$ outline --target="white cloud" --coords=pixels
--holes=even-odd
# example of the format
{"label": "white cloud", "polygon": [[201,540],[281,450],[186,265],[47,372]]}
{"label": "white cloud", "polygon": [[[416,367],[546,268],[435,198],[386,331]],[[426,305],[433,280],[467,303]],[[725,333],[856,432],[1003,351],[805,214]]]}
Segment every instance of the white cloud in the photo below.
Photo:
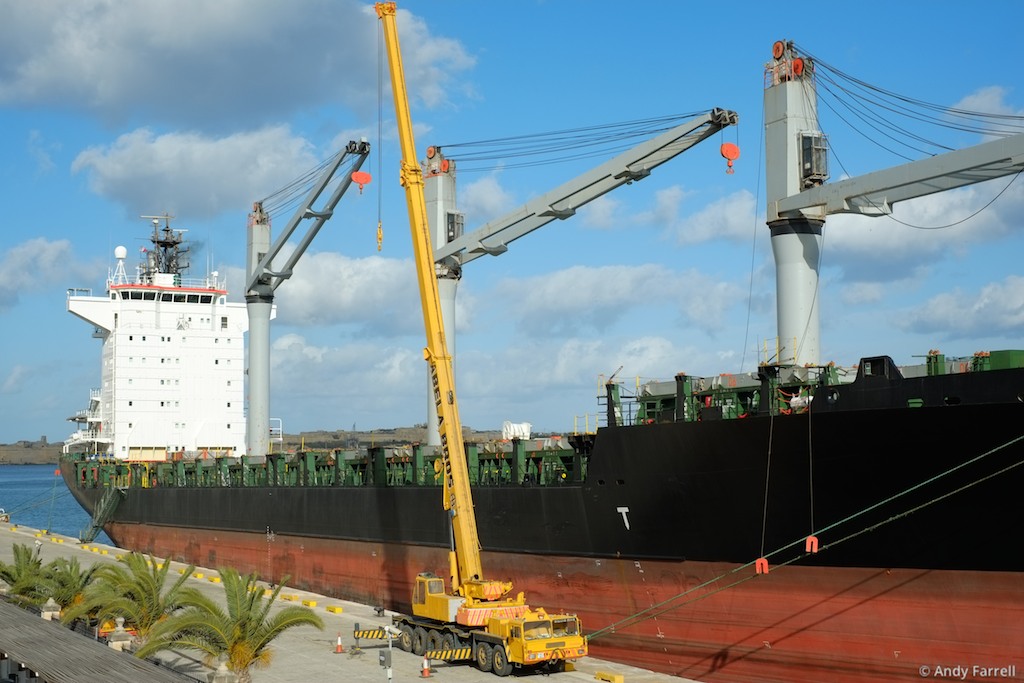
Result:
{"label": "white cloud", "polygon": [[77,262],[74,257],[70,242],[66,240],[51,240],[41,237],[28,240],[9,249],[0,258],[0,312],[10,308],[18,303],[20,294],[29,292],[44,291],[57,287],[64,287],[75,284],[69,279],[90,278],[95,275],[93,270]]}
{"label": "white cloud", "polygon": [[31,130],[29,136],[27,147],[30,155],[36,162],[39,173],[47,173],[53,170],[55,165],[50,154],[60,150],[60,143],[46,139],[42,133],[38,130]]}
{"label": "white cloud", "polygon": [[606,195],[604,195],[585,205],[579,210],[578,215],[582,225],[599,229],[612,229],[623,226],[624,221],[622,211],[623,203]]}
{"label": "white cloud", "polygon": [[[36,105],[86,108],[107,121],[127,121],[138,115],[151,122],[215,131],[226,126],[253,127],[280,119],[286,113],[333,101],[367,113],[375,111],[378,20],[371,6],[350,0],[297,0],[285,4],[224,0],[213,3],[200,0],[151,0],[143,4],[88,0],[56,0],[43,3],[0,3],[0,104]],[[445,92],[454,87],[453,75],[472,66],[473,60],[456,40],[432,36],[424,22],[406,11],[400,11],[399,24],[410,92],[431,107],[446,103]]]}
{"label": "white cloud", "polygon": [[679,211],[687,194],[681,188],[673,187],[658,191],[656,208],[646,216],[648,221],[665,226],[666,232],[674,236],[679,245],[691,245],[719,240],[740,241],[751,239],[753,231],[764,229],[764,221],[755,216],[755,197],[747,190],[742,190],[707,204],[699,211],[689,216],[679,217]]}
{"label": "white cloud", "polygon": [[1019,336],[1024,330],[1024,277],[1011,275],[1001,281],[988,284],[975,293],[958,289],[933,297],[923,306],[900,319],[899,324],[902,329],[926,333],[939,334],[951,339],[977,337],[981,330],[987,335],[1002,335]]}
{"label": "white cloud", "polygon": [[[452,101],[447,93],[454,86],[452,75],[473,66],[475,61],[456,40],[432,36],[425,21],[406,10],[399,9],[397,19],[407,84],[413,94],[429,108],[450,105]],[[472,90],[465,86],[460,86],[463,95],[472,95]],[[367,10],[373,14],[372,7]]]}
{"label": "white cloud", "polygon": [[140,129],[120,136],[112,145],[92,147],[80,153],[72,163],[72,172],[86,172],[92,191],[126,205],[128,213],[141,214],[167,212],[180,218],[212,218],[225,211],[242,211],[254,201],[287,184],[318,163],[309,143],[291,134],[286,125],[217,138],[194,133],[170,133],[158,135],[147,129]]}
{"label": "white cloud", "polygon": [[560,335],[583,329],[607,330],[626,316],[650,307],[663,309],[668,304],[691,324],[703,330],[712,331],[719,325],[726,310],[738,301],[743,301],[736,286],[702,274],[696,271],[677,272],[656,263],[634,266],[572,267],[535,277],[503,280],[497,288],[500,297],[513,302],[509,312],[521,328],[538,335]]}
{"label": "white cloud", "polygon": [[1015,109],[1006,103],[1005,99],[1009,92],[1007,88],[1000,86],[993,85],[980,88],[953,105],[952,109],[957,109],[974,112],[980,112],[989,114],[1012,115],[1020,115],[1021,111]]}
{"label": "white cloud", "polygon": [[0,385],[0,394],[11,394],[19,392],[23,387],[26,379],[30,376],[30,370],[27,366],[20,364],[16,364],[10,370],[7,376]]}
{"label": "white cloud", "polygon": [[962,257],[972,245],[998,241],[1009,235],[1024,218],[1024,184],[1008,177],[896,204],[892,218],[839,215],[829,217],[824,230],[825,251],[823,258],[827,266],[841,267],[844,281],[889,283],[919,276],[940,259]]}
{"label": "white cloud", "polygon": [[353,259],[336,252],[306,253],[295,267],[294,275],[277,290],[278,319],[281,324],[305,326],[341,325],[355,329],[358,334],[394,335],[414,333],[422,330],[422,317],[414,266],[410,261],[374,256]]}
{"label": "white cloud", "polygon": [[865,283],[861,282],[846,286],[841,288],[840,297],[843,303],[851,305],[870,303],[876,303],[883,300],[886,293],[886,287],[880,283]]}
{"label": "white cloud", "polygon": [[[422,421],[422,417],[413,420],[413,415],[425,415],[426,395],[426,367],[419,348],[390,346],[374,340],[351,342],[338,346],[313,345],[300,335],[289,334],[273,341],[271,355],[272,404],[287,405],[287,415],[327,420],[326,424],[304,424],[304,429],[333,428],[353,422],[371,426],[393,426]],[[422,397],[422,403],[417,403],[415,397]]]}
{"label": "white cloud", "polygon": [[493,173],[459,187],[459,208],[464,212],[471,224],[466,226],[468,231],[481,227],[489,221],[500,217],[511,211],[516,205],[513,195],[500,184],[497,174]]}

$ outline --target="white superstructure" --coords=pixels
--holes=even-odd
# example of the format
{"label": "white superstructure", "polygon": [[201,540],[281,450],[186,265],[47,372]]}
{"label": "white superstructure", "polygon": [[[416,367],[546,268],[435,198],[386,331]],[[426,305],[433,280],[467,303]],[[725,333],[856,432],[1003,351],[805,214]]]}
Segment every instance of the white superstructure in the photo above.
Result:
{"label": "white superstructure", "polygon": [[64,451],[91,453],[125,459],[159,459],[185,457],[241,456],[245,451],[244,336],[248,326],[245,303],[228,303],[225,283],[215,271],[202,280],[182,277],[188,266],[181,231],[171,230],[166,216],[164,228],[154,218],[151,248],[142,249],[142,259],[133,278],[125,270],[126,247],[116,247],[117,264],[107,279],[106,296],[93,296],[90,290],[68,290],[67,310],[95,327],[94,336],[102,340],[102,364],[100,388],[91,390],[89,407],[70,419],[78,423],[80,429],[65,442]]}

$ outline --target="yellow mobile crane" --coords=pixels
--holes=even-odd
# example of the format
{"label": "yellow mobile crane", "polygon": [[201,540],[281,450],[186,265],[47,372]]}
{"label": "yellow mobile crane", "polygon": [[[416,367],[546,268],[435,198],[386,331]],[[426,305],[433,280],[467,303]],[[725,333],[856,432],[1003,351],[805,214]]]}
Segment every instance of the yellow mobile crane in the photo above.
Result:
{"label": "yellow mobile crane", "polygon": [[435,465],[443,479],[443,508],[449,512],[452,528],[453,547],[449,554],[451,590],[446,592],[443,579],[431,573],[418,574],[412,598],[413,616],[395,615],[391,627],[398,629],[398,644],[402,649],[440,659],[473,659],[479,668],[505,677],[517,666],[545,666],[555,671],[563,669],[566,661],[587,655],[588,644],[576,615],[551,613],[529,607],[522,592],[512,596],[512,583],[483,578],[479,540],[455,392],[452,363],[445,338],[424,195],[422,170],[417,159],[396,23],[396,3],[379,1],[375,7],[384,31],[402,156],[400,182],[405,189],[427,341],[424,356],[428,363],[437,411],[441,448],[440,465]]}

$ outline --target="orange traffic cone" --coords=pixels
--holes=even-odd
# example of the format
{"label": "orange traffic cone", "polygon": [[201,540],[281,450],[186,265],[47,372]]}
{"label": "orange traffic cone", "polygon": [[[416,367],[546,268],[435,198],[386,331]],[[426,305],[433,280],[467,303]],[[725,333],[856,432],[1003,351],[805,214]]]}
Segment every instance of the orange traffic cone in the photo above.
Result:
{"label": "orange traffic cone", "polygon": [[427,678],[431,677],[431,674],[429,660],[425,655],[422,663],[421,678]]}
{"label": "orange traffic cone", "polygon": [[342,643],[341,633],[339,631],[336,644],[335,653],[338,654],[344,653],[344,649]]}

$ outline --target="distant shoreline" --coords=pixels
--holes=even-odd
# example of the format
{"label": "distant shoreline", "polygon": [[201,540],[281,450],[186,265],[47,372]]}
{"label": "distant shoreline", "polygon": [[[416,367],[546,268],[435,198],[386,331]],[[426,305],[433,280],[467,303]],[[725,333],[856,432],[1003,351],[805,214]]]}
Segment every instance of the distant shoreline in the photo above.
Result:
{"label": "distant shoreline", "polygon": [[27,443],[22,442],[11,445],[0,445],[0,465],[23,465],[58,464],[61,452],[61,446],[47,444],[43,442]]}

